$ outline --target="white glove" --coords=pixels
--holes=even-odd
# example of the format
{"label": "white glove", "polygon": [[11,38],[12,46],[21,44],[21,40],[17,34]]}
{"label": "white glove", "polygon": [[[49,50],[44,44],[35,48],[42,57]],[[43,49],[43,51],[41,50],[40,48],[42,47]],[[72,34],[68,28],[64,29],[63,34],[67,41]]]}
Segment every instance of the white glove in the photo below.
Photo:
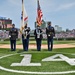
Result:
{"label": "white glove", "polygon": [[11,37],[9,34],[9,39]]}

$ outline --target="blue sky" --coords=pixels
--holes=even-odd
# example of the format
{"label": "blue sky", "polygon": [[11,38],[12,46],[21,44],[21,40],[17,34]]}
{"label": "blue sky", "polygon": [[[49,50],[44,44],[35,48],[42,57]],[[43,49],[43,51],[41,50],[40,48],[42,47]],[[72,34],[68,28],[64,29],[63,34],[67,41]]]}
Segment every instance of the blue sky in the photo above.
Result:
{"label": "blue sky", "polygon": [[[43,13],[43,19],[46,21],[51,21],[53,26],[58,25],[63,28],[64,31],[66,28],[71,29],[75,29],[75,0],[39,0],[40,2],[41,9]],[[22,5],[21,0],[0,0],[0,16],[5,17],[12,19],[12,21],[16,26],[16,27],[20,28],[21,16],[21,14],[22,8],[21,3]],[[24,0],[24,3],[27,14],[29,19],[28,20],[28,26],[32,28],[30,29],[34,29],[34,22],[36,21],[37,9],[37,0]]]}

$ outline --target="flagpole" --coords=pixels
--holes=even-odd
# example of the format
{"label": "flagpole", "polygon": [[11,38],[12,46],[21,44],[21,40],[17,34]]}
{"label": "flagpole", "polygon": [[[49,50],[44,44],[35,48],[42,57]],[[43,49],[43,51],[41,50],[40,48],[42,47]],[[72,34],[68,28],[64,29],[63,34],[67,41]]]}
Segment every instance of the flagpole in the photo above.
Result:
{"label": "flagpole", "polygon": [[28,17],[26,11],[26,9],[24,7],[24,0],[22,0],[22,7],[21,20],[21,28],[20,28],[22,33],[22,30],[23,32],[24,27],[28,22]]}
{"label": "flagpole", "polygon": [[22,0],[22,25],[24,28],[24,0]]}
{"label": "flagpole", "polygon": [[21,15],[21,22],[20,26],[21,24],[20,28],[20,32],[22,35],[22,31],[23,27],[22,28],[23,24],[23,0],[22,1],[22,8],[21,12],[22,10]]}

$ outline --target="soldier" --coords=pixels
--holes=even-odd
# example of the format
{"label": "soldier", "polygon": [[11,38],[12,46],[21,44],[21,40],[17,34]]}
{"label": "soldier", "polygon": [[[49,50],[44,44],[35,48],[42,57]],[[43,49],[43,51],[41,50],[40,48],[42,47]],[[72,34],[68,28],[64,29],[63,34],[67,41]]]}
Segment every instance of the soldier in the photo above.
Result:
{"label": "soldier", "polygon": [[40,51],[41,49],[41,42],[43,37],[42,36],[42,31],[40,27],[40,26],[37,25],[37,27],[34,31],[35,38],[37,46],[37,50]]}
{"label": "soldier", "polygon": [[12,24],[12,27],[9,32],[10,43],[11,47],[11,51],[15,51],[16,49],[16,40],[18,37],[18,30],[15,28],[15,24]]}
{"label": "soldier", "polygon": [[30,27],[27,27],[27,24],[26,24],[23,30],[22,35],[22,39],[23,47],[24,51],[28,51],[29,42],[30,32]]}
{"label": "soldier", "polygon": [[46,29],[47,38],[48,46],[48,50],[51,51],[52,51],[53,47],[53,37],[55,36],[55,32],[54,27],[51,26],[51,22],[48,22],[48,27]]}

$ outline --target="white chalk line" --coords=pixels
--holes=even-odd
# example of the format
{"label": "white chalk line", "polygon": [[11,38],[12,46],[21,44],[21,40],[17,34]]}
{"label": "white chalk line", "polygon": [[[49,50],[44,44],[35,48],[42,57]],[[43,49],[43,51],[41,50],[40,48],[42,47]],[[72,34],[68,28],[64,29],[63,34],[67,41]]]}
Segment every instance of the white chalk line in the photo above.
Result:
{"label": "white chalk line", "polygon": [[75,71],[70,71],[58,72],[34,72],[24,71],[14,70],[5,68],[0,66],[0,69],[5,71],[18,73],[31,74],[64,74],[75,73]]}
{"label": "white chalk line", "polygon": [[12,54],[1,56],[0,59],[7,57],[18,54],[19,53],[14,53],[16,54]]}
{"label": "white chalk line", "polygon": [[[5,71],[17,73],[30,74],[68,74],[75,73],[75,70],[71,71],[67,71],[59,72],[34,72],[26,71],[22,71],[10,69],[5,68],[1,66],[0,65],[0,69]],[[19,54],[17,53],[15,54],[11,54],[0,57],[0,59],[14,55]]]}

